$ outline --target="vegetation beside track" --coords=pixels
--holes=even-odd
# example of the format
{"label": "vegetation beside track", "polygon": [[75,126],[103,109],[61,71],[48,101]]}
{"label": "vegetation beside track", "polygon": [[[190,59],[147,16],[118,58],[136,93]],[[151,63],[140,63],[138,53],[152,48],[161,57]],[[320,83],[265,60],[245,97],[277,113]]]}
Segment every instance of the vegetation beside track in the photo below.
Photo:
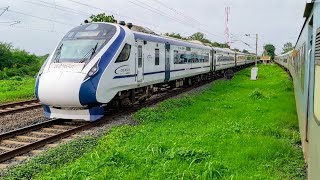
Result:
{"label": "vegetation beside track", "polygon": [[0,104],[16,101],[26,100],[34,98],[34,93],[35,77],[40,69],[43,63],[48,56],[48,55],[41,56],[37,56],[20,49],[15,48],[10,44],[0,42]]}
{"label": "vegetation beside track", "polygon": [[34,92],[35,82],[35,78],[31,77],[22,77],[24,78],[18,77],[14,77],[6,80],[0,80],[0,104],[17,101],[24,100],[32,99],[35,98]]}
{"label": "vegetation beside track", "polygon": [[[186,96],[182,98],[167,100],[156,107],[143,109],[136,113],[133,117],[141,124],[136,126],[123,126],[114,128],[104,137],[100,139],[97,147],[89,149],[79,158],[74,158],[77,152],[66,154],[65,150],[57,151],[53,159],[66,159],[73,157],[72,161],[57,161],[53,166],[48,159],[42,165],[49,168],[37,169],[36,173],[30,164],[38,162],[35,160],[10,171],[8,178],[22,177],[44,179],[84,179],[88,176],[92,179],[117,179],[121,178],[128,179],[164,179],[168,178],[175,179],[181,178],[192,179],[306,179],[303,157],[301,149],[292,83],[288,75],[276,66],[263,66],[259,67],[259,81],[250,81],[250,67],[238,73],[232,81],[219,80],[202,93]],[[25,176],[26,172],[31,176]]]}

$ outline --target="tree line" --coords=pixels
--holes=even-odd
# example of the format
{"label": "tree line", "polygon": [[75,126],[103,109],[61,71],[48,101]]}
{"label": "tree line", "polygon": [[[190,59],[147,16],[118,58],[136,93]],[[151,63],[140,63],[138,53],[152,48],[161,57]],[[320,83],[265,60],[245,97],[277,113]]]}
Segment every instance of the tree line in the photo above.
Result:
{"label": "tree line", "polygon": [[36,76],[44,61],[48,56],[49,55],[42,56],[38,56],[29,53],[24,50],[16,49],[10,44],[6,43],[1,43],[0,41],[0,80],[7,79],[18,76],[20,77],[31,76],[31,77]]}

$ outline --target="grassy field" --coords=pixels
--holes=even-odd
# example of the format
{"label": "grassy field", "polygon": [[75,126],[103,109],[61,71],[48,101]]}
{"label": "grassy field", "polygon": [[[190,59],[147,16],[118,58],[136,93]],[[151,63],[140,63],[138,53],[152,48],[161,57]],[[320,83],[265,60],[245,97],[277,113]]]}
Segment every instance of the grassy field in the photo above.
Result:
{"label": "grassy field", "polygon": [[17,78],[12,78],[9,80],[0,80],[0,104],[10,102],[28,99],[31,99],[35,97],[34,94],[35,78],[25,78],[15,77]]}
{"label": "grassy field", "polygon": [[305,171],[299,136],[292,83],[287,74],[276,66],[259,66],[259,81],[250,81],[250,68],[239,72],[232,81],[218,80],[204,92],[194,95],[190,95],[177,99],[173,99],[160,103],[157,107],[142,109],[133,116],[140,124],[136,126],[122,126],[113,129],[98,141],[97,146],[91,146],[82,151],[80,156],[72,145],[66,145],[52,153],[46,154],[10,171],[8,178],[63,179],[176,179],[287,179],[305,179]]}

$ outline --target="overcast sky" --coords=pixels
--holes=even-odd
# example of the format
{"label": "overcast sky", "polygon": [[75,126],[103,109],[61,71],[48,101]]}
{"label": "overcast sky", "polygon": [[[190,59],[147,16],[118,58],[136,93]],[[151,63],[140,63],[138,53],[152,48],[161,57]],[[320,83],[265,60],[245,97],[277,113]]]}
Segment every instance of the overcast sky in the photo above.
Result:
{"label": "overcast sky", "polygon": [[[232,42],[232,48],[247,49],[252,52],[255,52],[255,38],[245,37],[244,34],[259,34],[259,51],[262,52],[262,46],[267,43],[271,43],[275,45],[278,53],[282,50],[283,44],[291,41],[294,45],[304,21],[303,14],[306,0],[174,0],[67,0],[0,0],[0,8],[11,7],[0,18],[0,41],[10,43],[17,47],[39,55],[50,53],[67,31],[80,24],[91,14],[95,14],[103,12],[114,15],[116,19],[148,27],[158,33],[175,32],[182,34],[184,36],[190,36],[192,33],[200,31],[205,33],[208,39],[222,43],[225,42],[225,32],[226,22],[225,7],[230,6],[230,17],[229,26]],[[16,21],[20,21],[20,23],[12,26],[8,26]],[[246,46],[243,42],[249,43],[251,47]]]}

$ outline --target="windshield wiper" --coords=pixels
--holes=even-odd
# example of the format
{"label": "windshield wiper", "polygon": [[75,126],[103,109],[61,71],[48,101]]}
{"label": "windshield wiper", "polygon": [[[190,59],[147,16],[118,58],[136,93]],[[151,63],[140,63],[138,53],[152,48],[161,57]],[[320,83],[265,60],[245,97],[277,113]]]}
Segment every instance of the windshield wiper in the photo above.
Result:
{"label": "windshield wiper", "polygon": [[56,53],[56,55],[54,61],[56,63],[58,63],[60,59],[61,55],[62,48],[63,46],[63,42],[58,49]]}
{"label": "windshield wiper", "polygon": [[95,53],[97,49],[99,43],[97,43],[94,48],[91,48],[89,52],[83,57],[81,61],[78,62],[81,63],[82,63],[89,59],[93,58],[92,57]]}

